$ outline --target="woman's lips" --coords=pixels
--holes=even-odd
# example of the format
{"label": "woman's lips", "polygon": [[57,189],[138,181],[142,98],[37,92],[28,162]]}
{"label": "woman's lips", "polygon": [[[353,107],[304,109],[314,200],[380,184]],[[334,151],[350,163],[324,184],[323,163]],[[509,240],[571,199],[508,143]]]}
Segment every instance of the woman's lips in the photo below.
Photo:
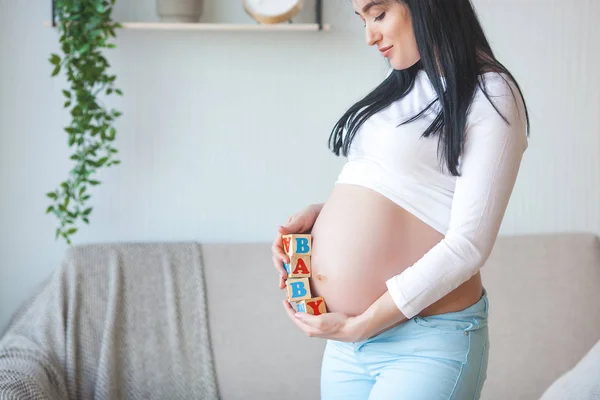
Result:
{"label": "woman's lips", "polygon": [[390,53],[393,46],[390,46],[380,49],[381,52],[384,57],[388,57],[388,56]]}

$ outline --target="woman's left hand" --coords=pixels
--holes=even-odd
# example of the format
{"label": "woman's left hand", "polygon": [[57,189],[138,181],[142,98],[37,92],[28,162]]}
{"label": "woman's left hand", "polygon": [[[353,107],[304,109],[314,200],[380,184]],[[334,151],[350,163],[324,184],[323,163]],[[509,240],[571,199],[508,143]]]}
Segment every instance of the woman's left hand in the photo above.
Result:
{"label": "woman's left hand", "polygon": [[303,331],[310,337],[316,337],[346,342],[354,342],[362,340],[359,330],[360,327],[356,318],[340,313],[326,313],[317,316],[302,312],[297,313],[287,300],[283,300],[283,304],[290,319]]}

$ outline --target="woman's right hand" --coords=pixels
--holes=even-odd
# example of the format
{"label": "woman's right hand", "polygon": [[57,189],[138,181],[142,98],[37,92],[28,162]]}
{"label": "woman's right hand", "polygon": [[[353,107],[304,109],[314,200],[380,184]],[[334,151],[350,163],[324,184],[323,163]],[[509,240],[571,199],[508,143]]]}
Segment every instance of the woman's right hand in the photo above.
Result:
{"label": "woman's right hand", "polygon": [[310,232],[322,208],[323,204],[311,204],[300,211],[292,215],[285,224],[278,226],[276,237],[272,245],[272,257],[275,268],[280,273],[279,284],[279,288],[284,290],[287,277],[287,272],[282,264],[290,262],[289,257],[283,250],[282,241],[282,235],[289,234],[305,234]]}

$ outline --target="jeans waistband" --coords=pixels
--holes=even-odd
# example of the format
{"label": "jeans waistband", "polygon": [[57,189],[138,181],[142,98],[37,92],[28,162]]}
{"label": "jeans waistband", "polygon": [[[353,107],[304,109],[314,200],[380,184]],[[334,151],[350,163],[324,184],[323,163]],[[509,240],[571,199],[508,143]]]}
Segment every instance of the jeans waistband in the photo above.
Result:
{"label": "jeans waistband", "polygon": [[[487,317],[489,306],[489,302],[487,296],[487,291],[483,288],[481,297],[476,303],[462,310],[441,314],[431,316],[431,318],[439,318],[456,319],[478,317]],[[351,342],[357,346],[361,346],[366,343],[385,338],[395,334],[397,330],[402,328],[403,323],[398,325],[368,339],[358,342]]]}

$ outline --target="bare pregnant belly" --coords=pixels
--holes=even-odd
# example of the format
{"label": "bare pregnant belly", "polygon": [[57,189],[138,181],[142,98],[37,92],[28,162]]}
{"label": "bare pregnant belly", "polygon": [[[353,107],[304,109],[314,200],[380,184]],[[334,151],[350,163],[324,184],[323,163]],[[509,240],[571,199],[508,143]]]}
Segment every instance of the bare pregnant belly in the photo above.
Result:
{"label": "bare pregnant belly", "polygon": [[[443,235],[382,195],[370,189],[355,185],[337,184],[322,209],[311,232],[313,243],[311,262],[313,275],[310,280],[313,296],[323,296],[330,312],[341,312],[352,316],[361,314],[382,295],[387,291],[386,280],[400,273],[419,259],[430,249],[443,239]],[[450,294],[423,311],[420,315],[429,315],[461,310],[475,303],[481,296],[481,280],[478,274]]]}

